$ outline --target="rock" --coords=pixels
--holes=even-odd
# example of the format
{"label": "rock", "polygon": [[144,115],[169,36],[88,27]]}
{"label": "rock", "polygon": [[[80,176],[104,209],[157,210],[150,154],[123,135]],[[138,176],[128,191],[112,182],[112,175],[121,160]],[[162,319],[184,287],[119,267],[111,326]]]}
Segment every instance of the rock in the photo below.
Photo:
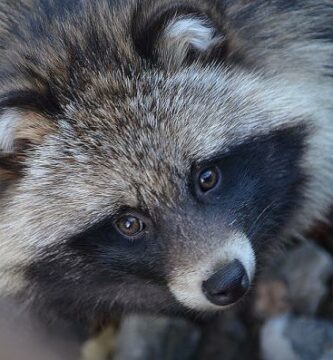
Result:
{"label": "rock", "polygon": [[107,328],[103,329],[96,337],[91,338],[82,345],[81,356],[81,360],[106,360],[112,356],[116,345],[117,337],[117,332],[115,327],[110,324]]}
{"label": "rock", "polygon": [[260,342],[261,349],[263,360],[301,360],[298,356],[294,351],[290,342],[285,335],[285,330],[287,326],[289,320],[287,316],[282,316],[271,319],[267,322],[263,327],[261,331]]}
{"label": "rock", "polygon": [[284,257],[278,257],[268,269],[259,277],[256,287],[256,293],[254,307],[254,313],[261,319],[266,319],[272,316],[280,315],[291,311],[302,314],[312,315],[316,313],[322,300],[327,298],[330,291],[329,281],[333,274],[333,258],[318,246],[312,243],[307,243],[299,246],[290,251],[284,253]]}
{"label": "rock", "polygon": [[322,299],[328,294],[329,290],[327,284],[329,279],[333,273],[333,259],[329,254],[314,244],[308,243],[288,253],[284,262],[282,263],[280,273],[288,288],[288,297],[292,307],[295,312],[303,314],[315,314]]}
{"label": "rock", "polygon": [[264,360],[324,360],[333,359],[333,324],[327,321],[303,317],[297,317],[288,315],[273,318],[265,323],[261,331],[261,336],[260,340],[262,355]]}
{"label": "rock", "polygon": [[254,311],[256,315],[261,319],[266,319],[270,317],[279,315],[291,311],[291,306],[289,298],[288,289],[286,283],[280,279],[268,278],[258,280],[256,287],[256,299],[254,305]]}
{"label": "rock", "polygon": [[333,358],[333,350],[331,351],[327,351],[329,352],[325,353],[325,355],[318,360],[332,360]]}
{"label": "rock", "polygon": [[200,332],[197,327],[183,320],[175,319],[171,319],[159,317],[159,318],[144,316],[129,316],[123,322],[121,326],[118,341],[114,358],[116,360],[183,360],[192,359],[196,351],[200,337]]}
{"label": "rock", "polygon": [[257,351],[258,345],[257,338],[256,323],[249,320],[251,324],[251,329],[246,324],[247,322],[242,313],[236,309],[230,309],[215,315],[207,319],[201,324],[202,334],[202,338],[197,355],[196,360],[253,360],[257,360]]}

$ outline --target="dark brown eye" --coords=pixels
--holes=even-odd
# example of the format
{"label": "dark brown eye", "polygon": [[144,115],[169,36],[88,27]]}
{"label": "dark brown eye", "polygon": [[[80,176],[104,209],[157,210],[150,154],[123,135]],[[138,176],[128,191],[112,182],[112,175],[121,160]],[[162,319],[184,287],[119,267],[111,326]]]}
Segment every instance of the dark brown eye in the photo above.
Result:
{"label": "dark brown eye", "polygon": [[213,189],[218,183],[220,178],[220,173],[216,167],[212,167],[204,170],[200,173],[199,178],[199,184],[201,191],[206,192]]}
{"label": "dark brown eye", "polygon": [[126,215],[121,217],[117,220],[115,224],[119,232],[123,235],[128,237],[132,237],[137,235],[141,233],[144,229],[145,228],[145,224],[138,218],[134,216],[128,215]]}

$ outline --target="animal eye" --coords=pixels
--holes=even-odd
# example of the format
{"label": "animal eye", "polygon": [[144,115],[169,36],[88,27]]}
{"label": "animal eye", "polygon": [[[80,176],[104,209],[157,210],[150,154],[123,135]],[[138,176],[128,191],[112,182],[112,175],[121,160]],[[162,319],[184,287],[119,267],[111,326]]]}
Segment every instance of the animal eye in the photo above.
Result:
{"label": "animal eye", "polygon": [[220,172],[217,167],[212,167],[204,169],[200,174],[199,177],[199,186],[202,192],[206,192],[214,188],[218,185],[221,175],[220,177]]}
{"label": "animal eye", "polygon": [[138,235],[144,230],[145,226],[145,224],[138,218],[134,216],[128,215],[127,215],[120,217],[115,223],[115,224],[119,232],[123,235],[128,237],[132,237]]}

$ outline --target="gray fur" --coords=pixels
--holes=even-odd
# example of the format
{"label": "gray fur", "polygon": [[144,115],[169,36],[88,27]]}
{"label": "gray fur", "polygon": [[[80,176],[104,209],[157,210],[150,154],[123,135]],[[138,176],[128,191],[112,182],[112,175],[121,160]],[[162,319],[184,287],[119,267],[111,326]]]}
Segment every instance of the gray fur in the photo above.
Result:
{"label": "gray fur", "polygon": [[[79,9],[58,10],[53,14],[47,10],[60,5],[62,0],[0,1],[0,47],[1,55],[0,100],[4,103],[0,120],[0,141],[1,151],[0,174],[2,203],[0,214],[0,289],[6,293],[24,292],[25,296],[42,297],[24,275],[30,264],[66,243],[68,239],[103,219],[117,213],[123,207],[145,209],[156,223],[172,218],[180,231],[170,230],[169,246],[166,257],[172,284],[184,272],[199,271],[195,266],[224,246],[220,237],[220,229],[209,226],[199,216],[192,218],[180,208],[190,197],[187,181],[193,164],[210,158],[250,139],[291,127],[304,126],[310,131],[300,166],[308,179],[302,191],[302,199],[278,237],[300,235],[317,221],[325,218],[333,201],[333,5],[331,0],[280,1],[201,1],[187,0],[181,1],[205,15],[201,19],[209,27],[215,27],[215,36],[207,35],[211,42],[208,47],[198,46],[193,58],[188,58],[192,43],[191,34],[170,39],[166,33],[155,42],[152,54],[145,54],[136,48],[135,35],[146,28],[158,9],[170,5],[171,1],[126,0],[115,4],[107,0],[71,2]],[[5,102],[10,93],[34,91],[37,99],[47,102],[51,94],[56,100],[55,109],[40,109],[39,105],[12,105]],[[130,300],[125,295],[128,288],[125,282],[116,300],[125,306]],[[232,238],[234,231],[223,228],[224,238]],[[80,275],[66,273],[63,277],[74,277],[80,283]],[[90,38],[95,39],[97,45],[93,49]],[[96,294],[96,304],[103,301]],[[66,256],[59,251],[54,257]],[[196,13],[188,16],[196,20]],[[44,13],[42,4],[48,4]],[[8,118],[12,125],[9,132]]]}

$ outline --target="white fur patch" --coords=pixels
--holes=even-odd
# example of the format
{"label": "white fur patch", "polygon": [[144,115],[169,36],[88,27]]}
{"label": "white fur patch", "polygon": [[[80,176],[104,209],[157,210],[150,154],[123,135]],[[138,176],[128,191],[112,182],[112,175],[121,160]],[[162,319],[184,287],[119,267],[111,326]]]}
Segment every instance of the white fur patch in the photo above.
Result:
{"label": "white fur patch", "polygon": [[211,47],[221,41],[221,37],[217,33],[213,25],[203,19],[192,17],[178,17],[171,21],[166,27],[159,41],[158,48],[160,59],[169,65],[177,67],[183,63],[187,56],[190,49],[195,49],[201,53],[207,52]]}
{"label": "white fur patch", "polygon": [[15,138],[16,127],[20,119],[20,115],[18,111],[14,110],[8,110],[4,112],[0,118],[0,151],[3,152],[9,153],[13,151],[13,147]]}
{"label": "white fur patch", "polygon": [[179,18],[181,19],[176,19],[169,24],[168,25],[165,30],[165,37],[170,40],[184,46],[184,44],[191,45],[198,50],[203,51],[207,50],[216,40],[215,36],[215,29],[207,24],[204,20],[197,18]]}
{"label": "white fur patch", "polygon": [[216,270],[216,266],[222,264],[226,265],[235,260],[239,260],[246,270],[249,280],[253,280],[256,264],[255,255],[251,243],[244,234],[236,233],[221,245],[221,249],[216,251],[200,261],[191,268],[175,270],[169,283],[169,288],[178,301],[188,308],[202,311],[217,310],[228,307],[222,307],[212,304],[205,296],[202,291],[202,283],[212,276]]}

